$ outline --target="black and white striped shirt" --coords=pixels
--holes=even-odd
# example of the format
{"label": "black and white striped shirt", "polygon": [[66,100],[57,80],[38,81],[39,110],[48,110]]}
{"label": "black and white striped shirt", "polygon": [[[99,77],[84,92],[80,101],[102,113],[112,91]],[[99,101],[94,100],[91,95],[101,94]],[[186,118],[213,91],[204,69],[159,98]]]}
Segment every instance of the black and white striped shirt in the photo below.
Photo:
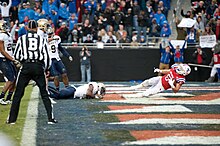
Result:
{"label": "black and white striped shirt", "polygon": [[36,33],[30,33],[30,32],[26,34],[18,38],[18,39],[14,53],[14,55],[15,59],[21,61],[19,62],[23,62],[29,60],[35,60],[44,62],[45,66],[45,69],[49,69],[51,60],[50,60],[47,46],[47,42],[45,42],[45,39],[44,39],[39,35]]}

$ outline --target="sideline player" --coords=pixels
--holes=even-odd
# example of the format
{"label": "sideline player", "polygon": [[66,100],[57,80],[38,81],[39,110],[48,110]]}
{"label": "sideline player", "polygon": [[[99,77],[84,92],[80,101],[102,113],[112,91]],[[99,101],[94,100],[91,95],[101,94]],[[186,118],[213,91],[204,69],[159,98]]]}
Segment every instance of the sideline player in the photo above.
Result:
{"label": "sideline player", "polygon": [[153,72],[161,73],[164,75],[162,76],[153,77],[151,78],[146,80],[140,84],[135,86],[130,87],[130,89],[138,89],[144,87],[146,87],[150,85],[151,87],[146,90],[145,92],[136,94],[139,97],[145,97],[161,92],[170,88],[171,88],[174,93],[176,93],[180,90],[181,86],[185,83],[185,76],[189,75],[191,71],[191,68],[186,64],[182,64],[175,64],[171,66],[171,69],[167,70],[161,70],[157,68],[153,70],[155,71]]}
{"label": "sideline player", "polygon": [[60,52],[65,56],[71,61],[73,61],[73,59],[67,51],[62,47],[60,43],[61,43],[61,38],[59,36],[55,35],[54,36],[54,31],[52,27],[49,27],[48,30],[48,38],[49,42],[48,44],[49,50],[49,54],[52,61],[52,64],[50,70],[50,75],[53,79],[54,80],[54,84],[57,90],[59,91],[60,85],[59,79],[59,75],[63,76],[62,77],[62,80],[66,88],[67,87],[69,86],[69,80],[68,78],[66,69],[60,57],[59,52]]}
{"label": "sideline player", "polygon": [[[14,26],[10,34],[9,31],[10,30],[5,21],[1,20],[0,21],[0,69],[4,76],[5,80],[6,81],[1,93],[0,98],[0,104],[5,105],[11,103],[11,97],[14,91],[16,78],[17,74],[16,69],[12,61],[14,60],[13,55],[12,45],[13,41],[11,33],[12,33],[14,33],[13,31],[15,30],[16,24]],[[5,95],[7,91],[9,91],[5,102],[4,99]]]}

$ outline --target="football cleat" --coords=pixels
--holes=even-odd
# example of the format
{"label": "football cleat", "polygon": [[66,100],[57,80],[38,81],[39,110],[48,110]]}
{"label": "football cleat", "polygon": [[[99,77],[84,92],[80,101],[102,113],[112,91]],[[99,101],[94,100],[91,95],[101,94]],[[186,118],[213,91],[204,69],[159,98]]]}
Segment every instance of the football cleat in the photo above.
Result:
{"label": "football cleat", "polygon": [[58,121],[54,119],[52,119],[48,121],[48,125],[49,123],[50,125],[58,123]]}
{"label": "football cleat", "polygon": [[7,104],[2,97],[0,100],[0,104],[4,105],[8,105]]}

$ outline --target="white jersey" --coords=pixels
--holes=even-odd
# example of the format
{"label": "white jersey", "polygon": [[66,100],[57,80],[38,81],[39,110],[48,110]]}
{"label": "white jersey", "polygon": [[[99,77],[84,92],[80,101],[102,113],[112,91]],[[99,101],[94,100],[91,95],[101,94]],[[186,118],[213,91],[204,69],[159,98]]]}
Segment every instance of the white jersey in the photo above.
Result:
{"label": "white jersey", "polygon": [[94,85],[93,86],[93,95],[97,94],[98,92],[98,84],[95,82],[88,82],[90,83],[77,87],[74,95],[74,98],[79,97],[77,98],[81,98],[85,96],[89,87],[90,84]]}
{"label": "white jersey", "polygon": [[[7,33],[0,33],[0,40],[3,41],[4,41],[4,48],[7,53],[11,56],[13,57],[12,43],[13,43],[12,37],[10,33],[6,32]],[[0,52],[0,57],[3,58],[5,58],[5,56],[3,56]]]}
{"label": "white jersey", "polygon": [[[48,45],[48,36],[46,32],[45,34],[43,30],[42,32],[42,30],[38,28],[37,33],[39,35],[45,40],[45,44],[49,52]],[[51,55],[48,56],[50,59],[45,58],[44,60],[45,64],[45,67],[50,66],[51,66],[52,62],[50,56]],[[46,61],[49,60],[49,62]]]}
{"label": "white jersey", "polygon": [[49,46],[49,54],[51,59],[55,59],[53,58],[57,59],[57,61],[61,60],[59,54],[58,46],[60,42],[61,44],[61,38],[59,36],[55,35],[54,37],[53,35],[53,40],[48,43],[49,44],[48,48]]}

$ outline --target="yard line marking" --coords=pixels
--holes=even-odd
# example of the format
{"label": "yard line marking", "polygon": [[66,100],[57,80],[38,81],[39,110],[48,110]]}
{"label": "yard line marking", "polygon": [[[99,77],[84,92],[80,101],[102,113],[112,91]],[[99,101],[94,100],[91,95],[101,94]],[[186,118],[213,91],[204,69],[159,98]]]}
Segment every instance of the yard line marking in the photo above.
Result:
{"label": "yard line marking", "polygon": [[150,119],[142,119],[132,120],[121,122],[117,122],[109,123],[110,124],[117,125],[121,125],[138,124],[210,124],[208,125],[213,124],[220,124],[220,119],[199,119],[183,118],[174,118],[170,119],[162,118],[154,118]]}
{"label": "yard line marking", "polygon": [[120,121],[122,122],[127,121],[139,119],[149,119],[156,118],[171,119],[175,118],[175,119],[179,118],[180,120],[180,118],[185,119],[183,118],[192,119],[220,119],[220,114],[199,114],[189,113],[191,114],[185,113],[187,114],[117,114],[116,116],[119,120]]}
{"label": "yard line marking", "polygon": [[102,100],[99,102],[103,102],[116,103],[137,104],[142,104],[146,105],[153,104],[159,105],[162,104],[177,105],[175,104],[182,105],[190,105],[188,104],[195,105],[220,105],[220,99],[210,100],[159,100],[152,98],[126,98],[126,100]]}
{"label": "yard line marking", "polygon": [[27,114],[23,130],[22,135],[21,145],[24,146],[35,146],[36,144],[37,122],[38,112],[39,94],[39,89],[36,85],[34,88],[33,86],[33,92],[32,90],[31,98],[28,105]]}
{"label": "yard line marking", "polygon": [[201,136],[169,136],[171,137],[158,138],[147,140],[141,140],[137,141],[129,142],[122,143],[122,145],[188,145],[215,145],[220,144],[220,136],[207,136],[209,137]]}
{"label": "yard line marking", "polygon": [[165,106],[161,105],[163,106],[145,106],[141,108],[128,109],[116,110],[105,111],[102,113],[145,113],[160,112],[160,113],[167,112],[181,112],[179,113],[186,112],[192,112],[191,110],[183,106],[179,105],[163,105]]}

